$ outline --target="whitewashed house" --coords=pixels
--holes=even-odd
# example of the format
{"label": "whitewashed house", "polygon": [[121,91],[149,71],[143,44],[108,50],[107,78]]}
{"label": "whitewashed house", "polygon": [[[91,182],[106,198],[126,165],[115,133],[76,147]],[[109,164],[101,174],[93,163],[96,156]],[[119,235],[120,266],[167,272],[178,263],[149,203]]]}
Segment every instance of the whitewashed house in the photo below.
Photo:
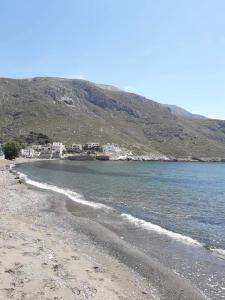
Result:
{"label": "whitewashed house", "polygon": [[34,152],[34,157],[37,158],[40,156],[42,148],[42,145],[34,145],[33,144],[32,149]]}
{"label": "whitewashed house", "polygon": [[123,150],[118,146],[119,145],[113,144],[108,143],[102,146],[102,148],[103,152],[110,153],[119,153]]}
{"label": "whitewashed house", "polygon": [[52,157],[52,144],[48,144],[46,145],[42,145],[41,148],[40,154],[39,156],[40,158],[49,159]]}
{"label": "whitewashed house", "polygon": [[63,153],[66,149],[64,145],[62,143],[58,142],[54,142],[52,145],[52,158],[61,158],[63,157]]}
{"label": "whitewashed house", "polygon": [[35,152],[32,148],[28,148],[26,149],[22,149],[21,152],[21,156],[27,158],[33,158],[35,156]]}
{"label": "whitewashed house", "polygon": [[70,146],[69,149],[71,152],[79,153],[82,152],[83,148],[81,144],[72,144],[71,148]]}
{"label": "whitewashed house", "polygon": [[94,150],[100,147],[100,144],[98,143],[88,143],[84,144],[84,147],[83,148],[87,150]]}

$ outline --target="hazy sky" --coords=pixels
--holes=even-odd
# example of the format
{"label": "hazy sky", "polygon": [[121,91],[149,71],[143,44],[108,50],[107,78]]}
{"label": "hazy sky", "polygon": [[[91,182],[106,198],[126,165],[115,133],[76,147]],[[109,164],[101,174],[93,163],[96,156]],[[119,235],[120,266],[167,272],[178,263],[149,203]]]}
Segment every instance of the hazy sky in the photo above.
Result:
{"label": "hazy sky", "polygon": [[101,83],[112,84],[140,94],[163,103],[176,104],[194,112],[225,119],[225,0],[219,0],[49,0],[0,0],[0,77],[22,77],[45,76],[78,77]]}

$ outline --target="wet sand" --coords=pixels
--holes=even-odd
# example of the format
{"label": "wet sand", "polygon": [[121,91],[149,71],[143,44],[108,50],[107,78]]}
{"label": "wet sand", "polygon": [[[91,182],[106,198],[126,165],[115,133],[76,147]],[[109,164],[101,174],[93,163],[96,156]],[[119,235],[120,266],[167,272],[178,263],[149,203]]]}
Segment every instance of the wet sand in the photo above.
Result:
{"label": "wet sand", "polygon": [[16,176],[5,169],[6,162],[0,161],[0,208],[1,212],[0,231],[0,299],[117,299],[169,299],[173,300],[180,299],[203,299],[201,293],[186,281],[135,249],[114,233],[89,218],[82,213],[82,206],[78,205],[58,194],[46,192],[21,184]]}
{"label": "wet sand", "polygon": [[[84,232],[100,251],[102,251],[114,257],[125,265],[134,270],[142,277],[142,280],[147,280],[157,291],[160,296],[160,299],[174,300],[183,299],[204,299],[203,294],[187,280],[181,277],[171,270],[165,267],[156,260],[147,255],[139,249],[125,240],[124,236],[121,236],[121,232],[116,232],[114,226],[108,222],[109,223],[102,222],[103,216],[99,211],[98,216],[97,216],[87,209],[83,212],[77,209],[78,205],[72,201],[68,200],[66,204],[67,209],[77,218],[80,218],[79,225],[80,231]],[[81,218],[85,214],[89,218],[88,223]],[[125,234],[124,230],[121,231]],[[97,222],[94,221],[96,218]]]}

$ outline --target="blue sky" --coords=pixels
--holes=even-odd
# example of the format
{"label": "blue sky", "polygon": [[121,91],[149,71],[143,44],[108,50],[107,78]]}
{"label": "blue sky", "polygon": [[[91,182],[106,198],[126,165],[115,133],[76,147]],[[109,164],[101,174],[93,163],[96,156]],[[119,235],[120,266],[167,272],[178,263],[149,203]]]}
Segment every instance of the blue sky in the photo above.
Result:
{"label": "blue sky", "polygon": [[211,117],[225,119],[225,0],[92,0],[0,0],[0,77],[24,78],[38,76],[53,76],[82,78],[101,83],[112,84],[163,103],[176,104],[193,112],[204,114]]}

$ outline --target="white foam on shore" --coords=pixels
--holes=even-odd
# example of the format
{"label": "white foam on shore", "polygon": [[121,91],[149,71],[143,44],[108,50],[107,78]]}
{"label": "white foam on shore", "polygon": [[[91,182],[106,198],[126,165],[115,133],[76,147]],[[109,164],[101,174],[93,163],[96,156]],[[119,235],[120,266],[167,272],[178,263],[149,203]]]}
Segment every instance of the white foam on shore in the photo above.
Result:
{"label": "white foam on shore", "polygon": [[189,245],[198,246],[202,246],[202,244],[196,240],[195,240],[190,237],[177,233],[173,232],[154,224],[150,222],[144,221],[146,220],[139,219],[128,214],[121,214],[121,216],[130,222],[134,224],[139,227],[156,232],[159,234],[168,236],[171,238]]}
{"label": "white foam on shore", "polygon": [[16,165],[12,163],[9,165],[9,169],[12,170],[13,170],[13,169],[15,166]]}
{"label": "white foam on shore", "polygon": [[[101,203],[97,203],[93,202],[83,199],[82,195],[71,190],[64,189],[60,187],[41,182],[35,181],[30,179],[24,174],[20,172],[16,171],[19,177],[23,180],[28,184],[34,186],[38,188],[55,192],[63,195],[75,202],[81,204],[97,209],[101,209],[114,210],[110,207]],[[135,217],[129,214],[123,213],[122,212],[121,216],[128,221],[132,223],[136,226],[148,230],[156,232],[157,234],[169,236],[171,238],[188,245],[197,246],[203,246],[203,244],[196,240],[184,235],[168,230],[160,226],[144,220]],[[221,258],[225,259],[225,249],[210,248],[210,251],[215,255]],[[13,164],[10,169],[15,168]]]}
{"label": "white foam on shore", "polygon": [[210,249],[214,255],[215,255],[223,259],[225,259],[225,249],[217,248],[214,248]]}
{"label": "white foam on shore", "polygon": [[106,209],[110,209],[110,207],[100,203],[96,203],[89,201],[83,199],[81,195],[73,191],[64,189],[63,188],[52,185],[50,185],[46,183],[35,181],[28,178],[27,175],[23,174],[24,173],[17,172],[17,173],[21,180],[23,180],[28,184],[34,186],[38,188],[55,192],[63,195],[67,197],[75,202],[92,207],[98,209],[102,209],[102,208]]}

